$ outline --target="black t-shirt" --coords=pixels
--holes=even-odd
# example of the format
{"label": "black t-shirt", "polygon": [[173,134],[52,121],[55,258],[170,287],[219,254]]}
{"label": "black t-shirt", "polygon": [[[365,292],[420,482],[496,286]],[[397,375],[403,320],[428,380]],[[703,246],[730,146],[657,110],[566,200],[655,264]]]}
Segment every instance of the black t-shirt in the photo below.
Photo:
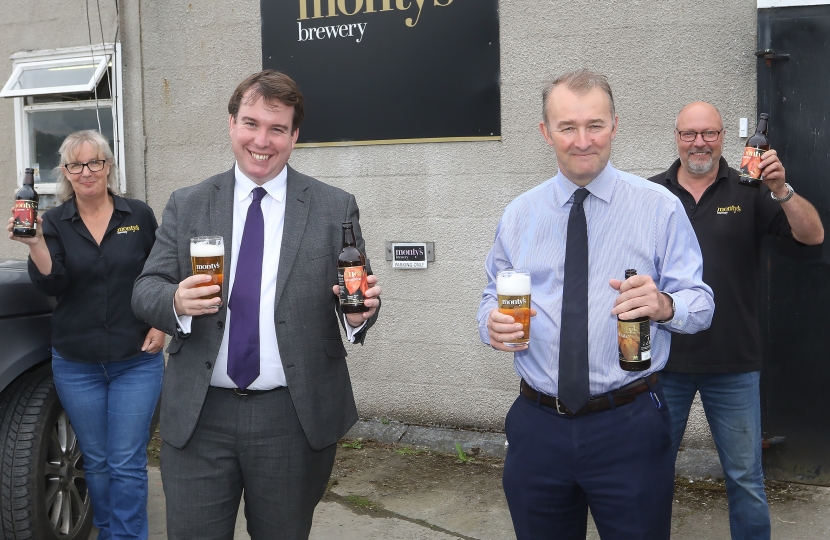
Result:
{"label": "black t-shirt", "polygon": [[52,347],[67,360],[81,362],[106,362],[124,360],[137,357],[150,326],[135,317],[131,308],[131,299],[134,282],[142,270],[155,240],[155,232],[158,226],[152,209],[145,202],[113,196],[114,210],[100,246],[95,241],[80,217],[74,197],[43,214],[43,235],[52,257],[52,272],[48,275],[42,275],[29,258],[29,273],[35,285],[46,294],[57,297],[57,304],[52,317]]}
{"label": "black t-shirt", "polygon": [[734,373],[760,370],[762,363],[757,312],[759,263],[761,240],[764,234],[791,236],[790,227],[780,204],[771,199],[769,190],[764,184],[759,188],[746,187],[738,183],[739,172],[729,167],[725,159],[720,158],[717,180],[704,192],[698,203],[677,181],[679,159],[665,172],[649,179],[665,187],[681,200],[697,236],[703,256],[703,279],[714,291],[715,311],[710,329],[694,334],[673,334],[666,371],[689,373]]}

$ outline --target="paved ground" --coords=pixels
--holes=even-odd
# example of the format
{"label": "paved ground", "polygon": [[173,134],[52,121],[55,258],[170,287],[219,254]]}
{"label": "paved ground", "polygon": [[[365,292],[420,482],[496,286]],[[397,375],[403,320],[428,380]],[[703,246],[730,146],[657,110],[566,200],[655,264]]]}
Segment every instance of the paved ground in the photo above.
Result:
{"label": "paved ground", "polygon": [[[399,445],[375,443],[360,443],[339,448],[330,490],[316,509],[311,540],[442,540],[455,539],[498,540],[515,538],[500,483],[503,462],[498,458],[472,455],[473,461],[460,464],[456,456]],[[830,537],[830,488],[773,483],[768,488],[772,511],[773,539],[824,540]],[[674,510],[672,538],[682,540],[721,540],[729,538],[726,500],[722,481],[690,481],[679,477]],[[156,540],[166,539],[164,520],[164,498],[158,468],[150,469],[150,538]],[[248,539],[244,526],[244,518],[240,515],[235,540]],[[594,540],[599,538],[592,525],[588,538]]]}

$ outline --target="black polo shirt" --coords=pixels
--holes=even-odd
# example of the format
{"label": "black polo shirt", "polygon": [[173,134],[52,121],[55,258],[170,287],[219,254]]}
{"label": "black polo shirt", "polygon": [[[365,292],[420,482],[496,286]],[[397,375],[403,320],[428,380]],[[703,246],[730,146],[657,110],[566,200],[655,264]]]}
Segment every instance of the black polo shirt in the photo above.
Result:
{"label": "black polo shirt", "polygon": [[691,335],[672,333],[670,354],[666,367],[667,371],[690,373],[734,373],[760,370],[762,364],[757,313],[759,264],[761,240],[764,234],[791,236],[789,224],[780,204],[771,199],[769,190],[764,184],[759,188],[746,187],[738,183],[739,172],[729,167],[725,159],[720,158],[717,180],[704,192],[698,203],[677,181],[679,159],[665,172],[649,179],[667,188],[681,200],[697,236],[703,256],[703,279],[714,291],[715,310],[710,329]]}
{"label": "black polo shirt", "polygon": [[35,285],[46,294],[57,297],[57,304],[52,317],[52,345],[59,354],[68,360],[80,362],[110,362],[137,357],[150,326],[134,317],[131,307],[131,296],[134,282],[140,273],[153,245],[158,225],[153,212],[147,204],[141,201],[114,196],[114,210],[100,247],[95,241],[79,215],[74,197],[61,205],[43,214],[43,233],[52,258],[52,272],[48,275],[41,274],[30,258],[28,267],[31,278]]}

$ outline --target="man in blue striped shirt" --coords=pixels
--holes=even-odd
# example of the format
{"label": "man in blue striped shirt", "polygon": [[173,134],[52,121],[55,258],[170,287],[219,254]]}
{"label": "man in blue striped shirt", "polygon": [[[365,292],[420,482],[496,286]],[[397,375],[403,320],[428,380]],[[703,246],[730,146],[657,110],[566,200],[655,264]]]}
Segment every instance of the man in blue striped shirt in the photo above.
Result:
{"label": "man in blue striped shirt", "polygon": [[[678,198],[660,186],[613,168],[608,161],[618,125],[611,89],[605,77],[584,69],[560,76],[544,90],[541,133],[557,155],[559,174],[517,198],[505,210],[485,265],[489,280],[477,315],[481,340],[496,349],[514,353],[515,369],[522,379],[521,391],[507,415],[505,428],[509,444],[503,483],[518,540],[534,538],[585,539],[589,506],[602,540],[669,539],[674,478],[669,415],[656,374],[667,362],[671,332],[692,333],[709,328],[714,308],[712,291],[702,280],[702,256],[695,234]],[[506,268],[528,270],[532,281],[532,336],[528,345],[513,347],[504,344],[522,336],[521,324],[497,310],[496,274]],[[650,318],[651,366],[643,371],[631,372],[620,369],[616,319]],[[623,280],[625,269],[636,269],[638,275]],[[582,288],[582,296],[571,291]]]}

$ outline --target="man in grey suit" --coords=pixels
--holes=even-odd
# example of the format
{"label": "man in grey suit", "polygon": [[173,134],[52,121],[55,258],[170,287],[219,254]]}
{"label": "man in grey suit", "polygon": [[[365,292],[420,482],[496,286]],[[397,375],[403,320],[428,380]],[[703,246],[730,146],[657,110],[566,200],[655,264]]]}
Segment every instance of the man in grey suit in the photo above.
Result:
{"label": "man in grey suit", "polygon": [[[229,101],[229,130],[236,163],[233,169],[171,194],[153,249],[134,287],[132,305],[137,316],[173,336],[163,388],[161,419],[161,468],[167,504],[168,539],[231,540],[240,499],[244,493],[248,533],[255,540],[270,538],[307,539],[314,509],[324,492],[333,464],[337,442],[358,419],[339,328],[342,323],[349,341],[361,344],[378,315],[380,289],[375,276],[368,275],[364,313],[342,314],[338,300],[337,257],[342,243],[342,222],[352,221],[359,249],[364,250],[354,196],[297,172],[287,165],[303,116],[303,98],[293,80],[283,74],[267,70],[243,80]],[[219,234],[224,238],[226,286],[221,298],[202,298],[223,288],[207,284],[211,277],[191,274],[190,237]]]}

